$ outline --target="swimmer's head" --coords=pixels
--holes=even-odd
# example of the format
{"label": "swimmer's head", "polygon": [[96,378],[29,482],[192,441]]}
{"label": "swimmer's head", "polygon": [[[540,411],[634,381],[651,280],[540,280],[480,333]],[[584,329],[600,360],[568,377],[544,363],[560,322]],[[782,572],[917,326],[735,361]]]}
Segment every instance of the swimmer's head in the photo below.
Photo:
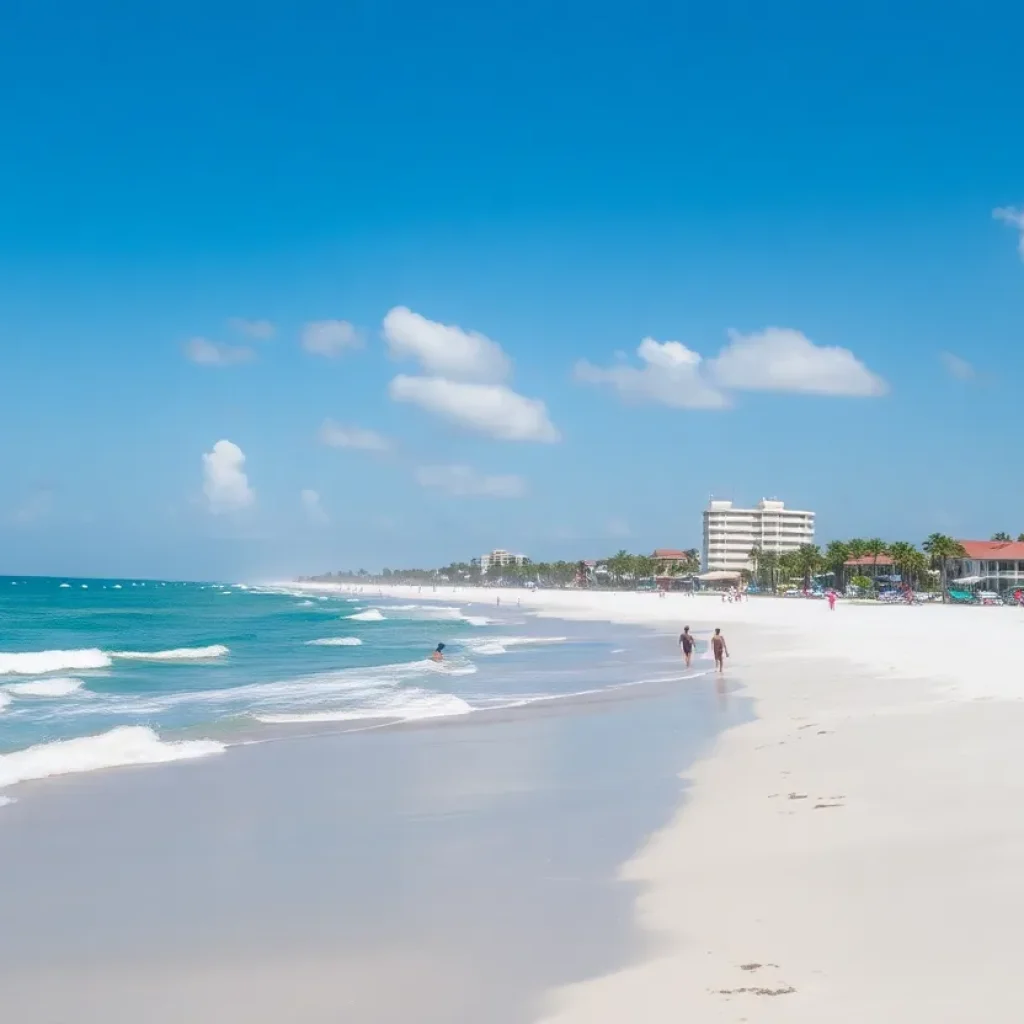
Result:
{"label": "swimmer's head", "polygon": [[445,648],[445,644],[443,643],[439,643],[436,648],[436,652],[438,653],[442,652]]}

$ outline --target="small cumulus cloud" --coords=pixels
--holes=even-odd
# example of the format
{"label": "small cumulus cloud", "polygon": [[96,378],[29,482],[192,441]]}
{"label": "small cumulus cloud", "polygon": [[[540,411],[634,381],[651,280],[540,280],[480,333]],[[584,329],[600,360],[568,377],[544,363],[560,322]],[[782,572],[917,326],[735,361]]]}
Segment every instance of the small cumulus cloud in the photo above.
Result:
{"label": "small cumulus cloud", "polygon": [[770,327],[762,331],[746,335],[736,331],[729,331],[730,344],[711,363],[710,370],[713,378],[720,386],[737,390],[757,390],[855,397],[870,397],[885,394],[888,389],[886,382],[871,371],[847,349],[835,346],[818,346],[798,330]]}
{"label": "small cumulus cloud", "polygon": [[318,435],[321,442],[331,447],[349,448],[373,452],[387,452],[393,449],[393,441],[372,430],[353,426],[343,426],[329,419],[324,421]]}
{"label": "small cumulus cloud", "polygon": [[1010,226],[1018,232],[1018,251],[1024,260],[1024,208],[1012,207],[1001,207],[993,210],[993,218]]}
{"label": "small cumulus cloud", "polygon": [[346,351],[360,348],[363,340],[352,323],[342,320],[323,320],[306,323],[302,332],[302,348],[309,353],[327,358],[337,358]]}
{"label": "small cumulus cloud", "polygon": [[300,493],[300,500],[303,508],[310,522],[319,525],[324,525],[330,522],[328,513],[323,506],[320,494],[315,489],[305,488]]}
{"label": "small cumulus cloud", "polygon": [[229,327],[237,333],[256,340],[271,340],[275,335],[277,329],[271,321],[264,319],[250,319],[239,317],[233,317],[228,320]]}
{"label": "small cumulus cloud", "polygon": [[586,383],[610,385],[626,400],[652,402],[678,408],[701,409],[721,409],[731,405],[730,391],[768,391],[854,397],[878,396],[887,393],[888,385],[845,348],[817,345],[799,331],[786,328],[770,328],[747,335],[730,330],[729,342],[715,358],[707,359],[678,341],[659,342],[649,337],[643,340],[637,351],[641,366],[626,364],[598,367],[584,360],[577,363],[574,372],[576,379]]}
{"label": "small cumulus cloud", "polygon": [[963,381],[975,380],[977,374],[975,368],[971,363],[954,354],[947,352],[940,353],[940,359],[948,374],[955,379]]}
{"label": "small cumulus cloud", "polygon": [[428,375],[484,383],[495,383],[505,380],[511,372],[511,361],[499,344],[480,333],[430,320],[400,305],[390,310],[383,320],[383,335],[393,359],[416,359]]}
{"label": "small cumulus cloud", "polygon": [[389,393],[394,401],[415,405],[462,428],[501,440],[518,441],[557,442],[561,437],[550,420],[545,405],[542,401],[525,397],[503,385],[468,383],[437,377],[414,377],[399,375],[390,382]]}
{"label": "small cumulus cloud", "polygon": [[224,367],[249,362],[255,358],[255,351],[247,346],[236,346],[214,342],[202,337],[194,337],[185,344],[185,355],[190,361],[199,365]]}
{"label": "small cumulus cloud", "polygon": [[599,368],[584,359],[577,363],[574,372],[576,379],[585,383],[610,386],[624,399],[637,402],[647,401],[680,408],[719,409],[729,405],[726,396],[708,380],[702,371],[702,356],[677,341],[659,342],[649,337],[643,340],[637,350],[641,367],[625,364]]}
{"label": "small cumulus cloud", "polygon": [[526,482],[522,477],[511,474],[482,474],[466,465],[435,465],[418,467],[415,474],[417,482],[423,487],[440,490],[457,497],[480,497],[510,499],[523,497],[527,490]]}
{"label": "small cumulus cloud", "polygon": [[240,447],[228,440],[220,440],[213,447],[211,451],[203,454],[203,490],[210,512],[216,515],[241,510],[255,503],[255,492],[251,487],[244,469],[246,458]]}

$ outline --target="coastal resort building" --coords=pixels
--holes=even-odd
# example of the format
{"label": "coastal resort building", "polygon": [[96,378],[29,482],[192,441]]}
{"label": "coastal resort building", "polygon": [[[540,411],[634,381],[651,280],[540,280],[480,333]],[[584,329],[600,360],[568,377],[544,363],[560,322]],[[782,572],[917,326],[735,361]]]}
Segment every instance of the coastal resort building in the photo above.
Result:
{"label": "coastal resort building", "polygon": [[963,558],[949,560],[947,567],[947,585],[953,587],[968,588],[975,591],[989,591],[1002,595],[1011,594],[1018,589],[1024,590],[1024,542],[959,540],[966,554]]}
{"label": "coastal resort building", "polygon": [[753,569],[751,554],[753,550],[780,555],[814,542],[815,512],[787,509],[782,501],[763,498],[755,508],[738,508],[730,501],[712,499],[703,514],[702,572],[739,572]]}
{"label": "coastal resort building", "polygon": [[871,580],[877,585],[899,582],[900,578],[896,570],[893,559],[889,555],[882,554],[877,557],[870,555],[848,559],[844,564],[844,579],[836,582],[841,585],[845,585],[855,577],[860,576]]}
{"label": "coastal resort building", "polygon": [[496,549],[481,556],[478,561],[481,573],[485,576],[492,566],[505,567],[512,565],[522,566],[529,563],[530,559],[521,554],[512,553],[503,549]]}

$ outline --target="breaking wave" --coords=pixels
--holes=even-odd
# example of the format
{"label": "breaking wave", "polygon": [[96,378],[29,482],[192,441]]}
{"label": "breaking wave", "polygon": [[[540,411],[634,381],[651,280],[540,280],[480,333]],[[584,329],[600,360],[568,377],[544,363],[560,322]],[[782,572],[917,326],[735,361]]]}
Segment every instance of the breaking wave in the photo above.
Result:
{"label": "breaking wave", "polygon": [[226,749],[224,744],[210,740],[164,741],[152,729],[142,726],[121,726],[101,734],[40,744],[12,753],[0,756],[0,789],[27,781],[129,765],[164,763],[202,757],[222,752]]}
{"label": "breaking wave", "polygon": [[97,648],[73,650],[52,650],[16,653],[0,652],[0,675],[39,675],[57,672],[107,668],[112,664],[108,654]]}
{"label": "breaking wave", "polygon": [[118,651],[110,652],[112,657],[124,660],[163,661],[198,660],[208,660],[224,656],[229,653],[229,647],[220,644],[201,647],[180,648],[151,652],[127,651]]}
{"label": "breaking wave", "polygon": [[373,608],[364,611],[355,613],[346,617],[347,619],[355,621],[382,621],[386,618],[379,609]]}
{"label": "breaking wave", "polygon": [[23,683],[9,684],[5,687],[7,693],[19,697],[64,697],[83,690],[83,680],[72,678],[50,678]]}
{"label": "breaking wave", "polygon": [[323,638],[307,641],[305,645],[318,646],[357,646],[362,645],[362,640],[355,637],[330,637],[328,638]]}

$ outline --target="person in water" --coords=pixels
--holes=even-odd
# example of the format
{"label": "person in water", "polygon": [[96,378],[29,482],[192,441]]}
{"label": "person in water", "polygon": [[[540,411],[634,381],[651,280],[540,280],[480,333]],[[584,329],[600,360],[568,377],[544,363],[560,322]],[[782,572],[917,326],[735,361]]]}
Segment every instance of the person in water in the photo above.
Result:
{"label": "person in water", "polygon": [[694,638],[690,631],[690,626],[685,626],[679,638],[679,645],[684,658],[686,667],[690,667],[693,652],[695,644]]}
{"label": "person in water", "polygon": [[711,640],[712,647],[716,669],[720,672],[724,672],[724,658],[730,656],[725,639],[722,635],[720,629],[716,628]]}
{"label": "person in water", "polygon": [[431,660],[435,662],[439,662],[443,661],[443,651],[445,647],[445,643],[439,643],[431,656]]}

